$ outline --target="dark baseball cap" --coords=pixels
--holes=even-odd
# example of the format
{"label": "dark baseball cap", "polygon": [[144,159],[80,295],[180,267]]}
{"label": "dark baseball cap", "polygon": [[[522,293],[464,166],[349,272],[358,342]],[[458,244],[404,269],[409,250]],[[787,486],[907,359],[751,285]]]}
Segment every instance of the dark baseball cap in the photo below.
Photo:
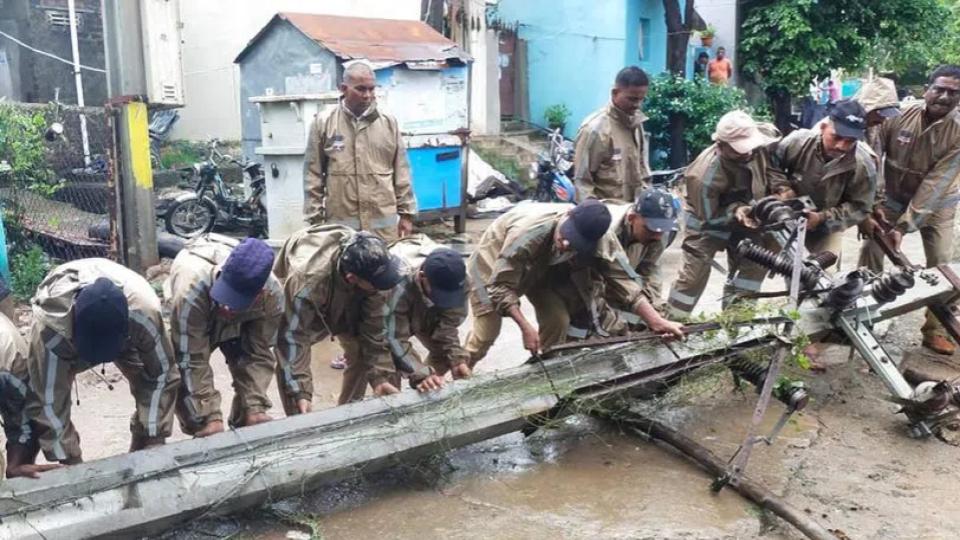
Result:
{"label": "dark baseball cap", "polygon": [[608,230],[611,220],[611,214],[604,204],[595,199],[587,199],[568,212],[567,218],[560,227],[560,233],[570,244],[579,257],[591,256],[595,253],[598,242]]}
{"label": "dark baseball cap", "polygon": [[246,238],[235,247],[227,258],[214,282],[210,293],[213,300],[235,311],[245,310],[251,305],[263,288],[271,274],[274,258],[273,250],[263,241],[255,238]]}
{"label": "dark baseball cap", "polygon": [[462,255],[454,250],[447,248],[437,248],[428,255],[421,268],[430,284],[430,300],[438,307],[442,309],[448,309],[464,306],[466,297],[465,286],[466,270]]}
{"label": "dark baseball cap", "polygon": [[835,103],[833,107],[830,111],[829,116],[833,122],[834,129],[838,136],[845,138],[850,138],[861,140],[865,139],[866,117],[866,113],[863,107],[857,101],[851,100],[842,100]]}
{"label": "dark baseball cap", "polygon": [[99,278],[93,283],[82,288],[75,297],[74,310],[73,342],[81,360],[89,364],[99,364],[116,360],[124,348],[128,334],[129,316],[128,302],[122,290],[108,278]]}
{"label": "dark baseball cap", "polygon": [[347,243],[341,255],[340,263],[342,272],[352,273],[364,280],[370,282],[377,290],[388,290],[394,287],[402,278],[400,270],[402,264],[399,258],[389,253],[386,244],[378,237],[368,232],[360,231],[355,234]]}
{"label": "dark baseball cap", "polygon": [[677,215],[673,196],[663,190],[656,188],[647,188],[639,194],[634,205],[634,211],[644,218],[647,229],[656,233],[672,231],[676,229]]}

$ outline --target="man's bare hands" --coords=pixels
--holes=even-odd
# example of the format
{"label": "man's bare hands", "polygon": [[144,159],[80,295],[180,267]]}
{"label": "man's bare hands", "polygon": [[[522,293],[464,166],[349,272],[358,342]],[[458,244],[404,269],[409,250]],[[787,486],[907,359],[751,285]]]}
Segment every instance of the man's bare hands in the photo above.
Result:
{"label": "man's bare hands", "polygon": [[747,206],[740,206],[735,211],[735,217],[738,223],[747,228],[754,229],[759,228],[759,223],[754,218],[750,217],[751,207]]}
{"label": "man's bare hands", "polygon": [[522,328],[523,347],[533,355],[538,355],[540,351],[540,346],[539,335],[537,329],[529,325]]}
{"label": "man's bare hands", "polygon": [[24,464],[14,467],[8,468],[6,472],[6,478],[24,477],[27,478],[38,479],[41,473],[60,468],[64,465],[58,464]]}
{"label": "man's bare hands", "polygon": [[466,362],[463,362],[451,368],[451,372],[454,379],[464,379],[468,378],[472,376],[472,370]]}
{"label": "man's bare hands", "polygon": [[422,380],[416,387],[417,391],[422,393],[435,390],[442,388],[444,384],[444,379],[442,375],[432,374]]}
{"label": "man's bare hands", "polygon": [[672,339],[682,339],[684,336],[682,324],[661,317],[660,319],[652,322],[649,326],[650,330],[667,338]]}
{"label": "man's bare hands", "polygon": [[297,401],[298,414],[305,414],[311,412],[312,408],[312,404],[310,400],[302,399]]}
{"label": "man's bare hands", "polygon": [[410,216],[401,215],[399,219],[398,226],[398,233],[401,238],[411,235],[413,232],[413,222]]}
{"label": "man's bare hands", "polygon": [[376,395],[381,397],[394,394],[399,393],[399,389],[390,383],[385,381],[379,384],[374,388],[374,392]]}
{"label": "man's bare hands", "polygon": [[780,200],[784,200],[793,199],[797,197],[796,193],[792,189],[788,188],[780,191],[776,195]]}
{"label": "man's bare hands", "polygon": [[805,215],[807,219],[807,226],[808,230],[817,228],[826,221],[826,216],[823,212],[809,211],[804,211]]}
{"label": "man's bare hands", "polygon": [[901,245],[903,238],[903,234],[898,228],[893,228],[885,234],[890,240],[894,248],[899,251],[901,249]]}

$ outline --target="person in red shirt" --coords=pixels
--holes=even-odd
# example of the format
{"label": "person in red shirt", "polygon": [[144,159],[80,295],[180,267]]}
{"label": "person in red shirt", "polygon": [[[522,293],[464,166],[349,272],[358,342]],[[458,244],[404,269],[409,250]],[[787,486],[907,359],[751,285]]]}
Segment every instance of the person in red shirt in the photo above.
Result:
{"label": "person in red shirt", "polygon": [[719,47],[715,58],[708,63],[707,70],[709,80],[711,83],[724,85],[728,84],[729,80],[732,76],[732,65],[729,59],[725,55],[725,47]]}

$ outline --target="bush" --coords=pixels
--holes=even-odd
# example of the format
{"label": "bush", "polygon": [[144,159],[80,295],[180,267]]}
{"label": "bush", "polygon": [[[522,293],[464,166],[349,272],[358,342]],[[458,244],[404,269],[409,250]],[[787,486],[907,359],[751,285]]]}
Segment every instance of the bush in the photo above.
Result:
{"label": "bush", "polygon": [[29,249],[12,257],[11,262],[11,289],[15,297],[21,301],[28,301],[34,294],[50,268],[50,262],[43,250],[38,246],[34,246]]}
{"label": "bush", "polygon": [[670,116],[675,113],[683,115],[685,119],[684,139],[686,143],[688,155],[684,157],[683,163],[688,163],[712,143],[711,136],[720,117],[731,110],[740,109],[756,114],[747,104],[744,92],[736,87],[712,84],[703,79],[690,80],[664,72],[653,79],[642,109],[648,118],[644,128],[650,136],[650,162],[654,169],[666,168],[670,161]]}
{"label": "bush", "polygon": [[27,187],[43,193],[51,189],[49,182],[54,178],[53,171],[48,167],[44,134],[47,128],[47,123],[41,110],[32,111],[24,110],[7,103],[0,103],[0,162],[7,162],[0,174],[0,179],[5,181],[11,178],[16,186]]}
{"label": "bush", "polygon": [[571,113],[567,107],[563,104],[555,104],[546,108],[544,112],[544,117],[548,126],[552,129],[564,126]]}

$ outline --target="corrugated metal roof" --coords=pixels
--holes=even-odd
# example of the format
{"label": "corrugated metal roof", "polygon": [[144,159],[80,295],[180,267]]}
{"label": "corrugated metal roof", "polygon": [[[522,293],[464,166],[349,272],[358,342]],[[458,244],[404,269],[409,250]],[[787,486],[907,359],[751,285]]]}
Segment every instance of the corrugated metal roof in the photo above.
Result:
{"label": "corrugated metal roof", "polygon": [[418,21],[379,19],[282,12],[277,14],[247,45],[234,62],[240,62],[266,31],[279,21],[285,21],[341,59],[366,59],[376,62],[405,62],[458,60],[465,63],[472,59],[456,43],[448,39],[425,23]]}

